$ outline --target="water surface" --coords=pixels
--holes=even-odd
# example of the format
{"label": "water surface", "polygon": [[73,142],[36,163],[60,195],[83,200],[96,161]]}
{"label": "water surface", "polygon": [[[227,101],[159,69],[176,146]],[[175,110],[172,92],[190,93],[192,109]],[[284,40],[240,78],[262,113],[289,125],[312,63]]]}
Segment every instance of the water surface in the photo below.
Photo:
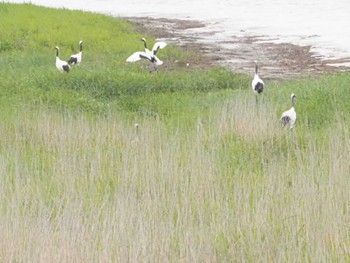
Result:
{"label": "water surface", "polygon": [[161,17],[183,19],[193,19],[205,22],[213,30],[218,32],[212,36],[213,41],[222,41],[233,36],[246,35],[257,36],[278,42],[286,42],[301,45],[312,45],[312,51],[324,58],[341,58],[350,57],[350,0],[344,0],[230,0],[156,0],[150,1],[138,0],[29,0],[11,0],[7,2],[21,3],[26,2],[51,7],[62,7],[103,13],[115,16],[137,16],[141,17],[146,16],[157,18]]}

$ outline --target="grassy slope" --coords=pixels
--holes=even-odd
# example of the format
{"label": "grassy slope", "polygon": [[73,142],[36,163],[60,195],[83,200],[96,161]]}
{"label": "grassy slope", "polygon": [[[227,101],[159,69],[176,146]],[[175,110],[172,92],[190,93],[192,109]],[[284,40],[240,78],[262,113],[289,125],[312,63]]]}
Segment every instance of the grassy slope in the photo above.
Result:
{"label": "grassy slope", "polygon": [[[4,79],[2,86],[12,86],[12,90],[6,89],[6,96],[14,95],[17,100],[17,93],[25,93],[25,100],[42,101],[51,100],[50,104],[72,108],[77,107],[81,110],[104,111],[104,102],[117,101],[120,106],[129,111],[129,96],[139,96],[163,92],[170,92],[187,90],[195,92],[226,88],[240,83],[244,77],[228,79],[227,72],[220,70],[209,71],[205,76],[202,72],[177,71],[173,72],[161,72],[156,76],[147,73],[147,63],[140,63],[133,65],[126,65],[125,60],[132,52],[143,49],[142,41],[138,41],[142,35],[135,32],[132,26],[123,21],[97,14],[92,14],[35,7],[31,5],[21,5],[17,6],[2,4],[0,9],[2,21],[0,49],[1,55],[1,72]],[[71,54],[78,52],[78,43],[80,39],[84,40],[84,63],[71,74],[64,76],[57,74],[54,64],[55,60],[55,45],[60,46],[60,59],[68,59]],[[176,60],[182,61],[190,58],[188,54],[183,53],[174,47],[169,47],[161,51],[160,56],[171,64]],[[216,82],[219,76],[223,76],[224,82]],[[150,45],[153,39],[149,39]],[[83,102],[80,96],[84,97]]]}
{"label": "grassy slope", "polygon": [[[3,230],[0,245],[0,258],[5,261],[167,261],[259,261],[346,261],[350,238],[345,230],[349,221],[348,184],[350,149],[348,128],[350,99],[347,91],[349,78],[347,74],[297,80],[286,83],[270,83],[257,104],[249,87],[250,77],[233,74],[221,69],[204,71],[178,68],[151,75],[144,69],[148,64],[125,65],[124,61],[129,54],[141,48],[140,35],[132,26],[120,20],[96,14],[23,5],[0,4],[1,27],[0,32],[0,107],[2,120],[0,150],[0,225]],[[60,46],[62,58],[68,58],[70,54],[77,51],[80,38],[84,41],[83,64],[67,75],[58,73],[54,65],[55,55],[54,46]],[[282,111],[290,107],[289,97],[292,92],[297,94],[298,122],[294,132],[283,130],[276,123]],[[167,65],[177,60],[184,64],[194,56],[171,45],[158,54]],[[132,124],[136,120],[141,125],[137,134]]]}

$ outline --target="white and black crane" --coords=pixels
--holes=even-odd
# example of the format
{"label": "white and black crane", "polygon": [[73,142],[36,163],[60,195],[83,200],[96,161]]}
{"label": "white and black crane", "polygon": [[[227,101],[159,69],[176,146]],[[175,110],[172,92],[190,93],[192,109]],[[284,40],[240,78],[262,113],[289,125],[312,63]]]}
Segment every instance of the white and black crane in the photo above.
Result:
{"label": "white and black crane", "polygon": [[156,55],[159,49],[162,49],[166,47],[167,43],[163,42],[156,42],[151,50],[148,49],[146,40],[145,38],[141,38],[141,42],[142,40],[144,43],[145,51],[138,51],[129,56],[126,61],[132,63],[138,61],[142,59],[146,59],[147,60],[154,65],[159,66],[163,64],[163,60],[162,62]]}
{"label": "white and black crane", "polygon": [[80,41],[79,44],[80,52],[76,54],[71,55],[70,59],[68,61],[69,64],[75,64],[79,65],[81,63],[82,59],[83,43],[83,41]]}
{"label": "white and black crane", "polygon": [[294,101],[296,97],[297,96],[293,93],[291,96],[292,107],[288,110],[282,113],[280,120],[283,126],[289,126],[290,129],[293,129],[294,126],[296,121],[296,113],[294,105]]}
{"label": "white and black crane", "polygon": [[252,81],[252,89],[254,92],[259,94],[263,92],[264,88],[264,84],[263,80],[259,77],[258,72],[258,66],[257,61],[254,61],[255,67],[255,73],[254,77]]}
{"label": "white and black crane", "polygon": [[70,69],[70,68],[69,64],[65,61],[61,60],[59,57],[59,47],[57,46],[55,47],[56,51],[56,67],[60,72],[64,72],[68,73]]}

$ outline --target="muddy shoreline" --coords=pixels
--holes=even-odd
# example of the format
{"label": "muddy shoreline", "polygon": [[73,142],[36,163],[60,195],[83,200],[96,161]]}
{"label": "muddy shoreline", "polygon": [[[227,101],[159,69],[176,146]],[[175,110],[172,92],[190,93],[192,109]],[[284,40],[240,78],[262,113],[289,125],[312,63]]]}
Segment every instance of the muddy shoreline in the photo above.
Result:
{"label": "muddy shoreline", "polygon": [[[244,32],[239,36],[232,35],[226,41],[216,41],[215,36],[216,32],[212,30],[204,23],[200,21],[175,19],[140,17],[127,17],[126,20],[134,24],[140,31],[150,35],[160,40],[164,40],[185,49],[194,51],[201,55],[201,58],[191,62],[182,62],[187,65],[194,67],[209,67],[213,65],[217,65],[222,66],[236,72],[250,74],[254,73],[253,61],[258,59],[260,66],[259,74],[265,79],[279,80],[288,79],[304,76],[317,75],[325,73],[350,72],[350,67],[341,66],[341,63],[350,63],[350,57],[336,60],[323,58],[311,52],[311,46],[300,46],[288,43],[272,43],[273,39],[269,39],[268,36],[244,36]],[[332,64],[340,64],[340,66],[332,66]]]}

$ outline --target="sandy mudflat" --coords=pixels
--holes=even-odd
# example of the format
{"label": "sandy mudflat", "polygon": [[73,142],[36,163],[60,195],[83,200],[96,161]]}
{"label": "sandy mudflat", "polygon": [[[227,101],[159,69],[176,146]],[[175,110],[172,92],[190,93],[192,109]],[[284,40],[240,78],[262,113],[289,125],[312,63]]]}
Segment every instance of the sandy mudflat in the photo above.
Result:
{"label": "sandy mudflat", "polygon": [[300,46],[288,43],[271,43],[277,39],[271,39],[267,36],[245,36],[243,30],[239,36],[232,35],[226,41],[217,41],[215,37],[216,32],[211,30],[205,23],[199,21],[189,20],[158,18],[142,17],[128,17],[127,20],[136,24],[140,31],[151,35],[158,39],[166,40],[168,42],[186,49],[194,50],[203,55],[200,60],[183,63],[193,67],[207,67],[213,65],[220,65],[228,68],[236,72],[254,74],[254,60],[258,60],[260,65],[259,74],[265,79],[290,79],[300,76],[317,75],[323,73],[350,72],[350,58],[336,59],[326,59],[311,52],[311,46]]}

